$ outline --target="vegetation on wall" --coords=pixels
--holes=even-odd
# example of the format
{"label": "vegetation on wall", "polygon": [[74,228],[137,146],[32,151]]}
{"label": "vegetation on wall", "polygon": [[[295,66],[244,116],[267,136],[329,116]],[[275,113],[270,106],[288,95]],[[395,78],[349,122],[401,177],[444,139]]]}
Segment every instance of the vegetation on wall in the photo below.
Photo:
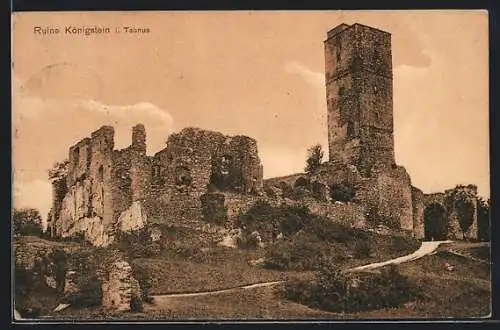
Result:
{"label": "vegetation on wall", "polygon": [[339,184],[335,184],[331,186],[330,191],[330,196],[332,200],[333,201],[348,202],[353,200],[356,194],[356,191],[352,185],[340,183]]}
{"label": "vegetation on wall", "polygon": [[477,203],[477,210],[478,232],[478,236],[479,240],[484,241],[490,241],[490,199],[486,200],[478,196]]}
{"label": "vegetation on wall", "polygon": [[308,153],[305,170],[308,173],[312,173],[316,171],[320,166],[322,162],[324,154],[324,153],[320,144],[316,144],[308,149],[307,153]]}

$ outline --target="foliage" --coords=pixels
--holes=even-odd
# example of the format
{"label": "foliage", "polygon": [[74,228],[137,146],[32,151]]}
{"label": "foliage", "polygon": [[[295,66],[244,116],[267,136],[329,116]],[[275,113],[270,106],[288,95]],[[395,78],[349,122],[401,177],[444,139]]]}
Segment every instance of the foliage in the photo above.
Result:
{"label": "foliage", "polygon": [[463,238],[465,239],[465,235],[468,230],[471,226],[473,222],[474,204],[471,202],[477,198],[477,187],[473,185],[463,186],[465,185],[457,185],[454,189],[447,191],[446,202],[449,209],[454,209],[458,215],[460,227],[462,231]]}
{"label": "foliage", "polygon": [[78,276],[77,282],[78,290],[74,292],[70,292],[66,294],[61,298],[63,302],[71,304],[72,307],[77,308],[99,306],[101,305],[102,297],[101,281],[94,275],[89,276],[89,274],[82,274]]}
{"label": "foliage", "polygon": [[324,153],[320,144],[316,144],[308,149],[308,155],[307,157],[305,171],[308,173],[312,173],[316,171],[320,166],[321,165],[324,154]]}
{"label": "foliage", "polygon": [[345,259],[345,255],[342,250],[325,244],[318,236],[313,233],[306,232],[302,232],[287,240],[279,241],[266,249],[266,265],[270,268],[282,270],[295,270],[299,271],[310,270],[314,270],[323,258],[329,257],[339,261]]}
{"label": "foliage", "polygon": [[313,307],[333,312],[354,312],[384,308],[397,307],[408,301],[422,297],[422,290],[414,285],[404,276],[400,274],[396,266],[384,267],[380,273],[351,273],[342,271],[328,260],[321,265],[316,274],[315,281],[309,282],[297,280],[289,281],[281,292],[285,298]]}
{"label": "foliage", "polygon": [[369,257],[372,253],[373,248],[371,242],[368,240],[362,239],[356,241],[354,247],[354,253],[356,258],[365,258]]}
{"label": "foliage", "polygon": [[[138,281],[141,291],[141,301],[150,303],[155,299],[151,296],[150,291],[154,285],[155,281],[146,267],[139,263],[131,262],[130,264],[132,268],[132,274],[134,278]],[[135,299],[138,300],[134,303],[131,302],[131,306],[135,304],[134,308],[139,308],[139,299]]]}
{"label": "foliage", "polygon": [[59,179],[67,175],[70,163],[69,160],[65,160],[62,162],[56,162],[53,166],[48,172],[49,179]]}
{"label": "foliage", "polygon": [[490,199],[485,200],[479,196],[477,199],[477,211],[478,233],[479,239],[482,241],[490,241]]}
{"label": "foliage", "polygon": [[153,242],[150,236],[149,230],[146,226],[144,228],[137,230],[129,232],[119,232],[116,243],[119,250],[126,253],[132,259],[136,258],[157,256],[161,251],[161,245],[157,242]]}
{"label": "foliage", "polygon": [[236,225],[243,230],[243,234],[257,231],[261,236],[264,241],[274,241],[280,232],[286,237],[292,235],[304,228],[306,224],[312,216],[309,212],[308,208],[304,206],[290,206],[274,207],[265,201],[258,201],[245,213],[239,215],[236,221]]}
{"label": "foliage", "polygon": [[353,200],[356,194],[356,192],[354,188],[350,185],[339,183],[340,184],[335,184],[331,186],[330,191],[330,196],[333,201],[348,202]]}
{"label": "foliage", "polygon": [[31,235],[41,237],[43,232],[42,223],[42,218],[39,211],[33,208],[23,208],[21,209],[14,209],[13,216],[13,230],[14,234],[19,235]]}
{"label": "foliage", "polygon": [[41,276],[33,271],[26,270],[25,268],[16,265],[14,274],[15,300],[15,308],[20,312],[23,317],[35,318],[47,312],[57,300],[57,292],[46,284]]}
{"label": "foliage", "polygon": [[[307,206],[299,205],[274,207],[264,201],[259,201],[245,213],[240,215],[235,223],[242,229],[243,237],[240,243],[243,248],[255,247],[256,242],[249,240],[251,233],[258,232],[265,243],[268,243],[266,249],[266,258],[269,268],[302,270],[315,269],[321,258],[330,257],[340,262],[346,258],[348,249],[353,249],[357,257],[363,258],[370,255],[372,243],[368,234],[364,231],[344,226],[327,218],[311,214]],[[282,234],[282,240],[277,240],[278,234]]]}
{"label": "foliage", "polygon": [[225,196],[220,193],[208,193],[201,196],[202,208],[202,213],[204,221],[220,225],[224,225],[228,218],[227,209],[224,205]]}

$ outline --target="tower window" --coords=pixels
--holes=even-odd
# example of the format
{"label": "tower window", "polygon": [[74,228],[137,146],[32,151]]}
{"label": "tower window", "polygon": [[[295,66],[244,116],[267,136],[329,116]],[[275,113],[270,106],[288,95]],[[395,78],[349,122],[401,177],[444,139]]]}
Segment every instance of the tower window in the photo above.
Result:
{"label": "tower window", "polygon": [[350,120],[347,124],[347,135],[348,137],[352,137],[354,134],[354,123],[351,121]]}
{"label": "tower window", "polygon": [[98,179],[99,181],[103,181],[104,175],[104,170],[102,165],[101,165],[98,170]]}

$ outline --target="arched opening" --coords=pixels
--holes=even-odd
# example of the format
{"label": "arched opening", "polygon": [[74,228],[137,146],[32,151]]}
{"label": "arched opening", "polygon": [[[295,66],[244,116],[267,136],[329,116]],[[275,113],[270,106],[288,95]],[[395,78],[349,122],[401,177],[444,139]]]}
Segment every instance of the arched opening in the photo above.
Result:
{"label": "arched opening", "polygon": [[239,171],[235,165],[233,157],[230,155],[223,155],[221,156],[217,156],[212,158],[212,164],[210,180],[209,185],[215,189],[221,191],[238,190],[243,188],[243,180],[241,176],[241,171]]}
{"label": "arched opening", "polygon": [[104,169],[102,164],[100,167],[99,165],[98,172],[98,179],[101,183],[104,179]]}
{"label": "arched opening", "polygon": [[445,210],[443,206],[437,203],[433,203],[426,207],[424,211],[424,239],[427,241],[445,240],[447,235],[447,223],[446,214]]}
{"label": "arched opening", "polygon": [[175,181],[176,185],[181,186],[187,186],[191,185],[192,182],[191,171],[187,166],[177,166],[175,170]]}

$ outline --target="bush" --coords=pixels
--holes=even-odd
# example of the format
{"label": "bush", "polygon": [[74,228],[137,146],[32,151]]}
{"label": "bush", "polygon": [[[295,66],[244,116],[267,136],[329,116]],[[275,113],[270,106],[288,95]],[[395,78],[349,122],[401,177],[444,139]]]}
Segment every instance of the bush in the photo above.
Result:
{"label": "bush", "polygon": [[354,249],[354,253],[356,258],[364,258],[369,257],[372,253],[372,245],[370,241],[368,240],[358,240],[355,242]]}
{"label": "bush", "polygon": [[151,275],[145,267],[140,264],[135,262],[130,263],[132,270],[132,274],[134,278],[138,281],[141,289],[141,296],[142,300],[148,302],[152,301],[152,297],[150,297],[150,290],[153,285],[153,280]]}
{"label": "bush", "polygon": [[312,173],[316,171],[321,165],[324,154],[324,153],[320,144],[318,144],[309,148],[307,152],[308,152],[308,156],[307,157],[305,171],[308,173]]}
{"label": "bush", "polygon": [[267,267],[282,270],[312,270],[316,269],[323,259],[328,258],[340,263],[346,259],[346,255],[343,249],[336,244],[326,244],[323,240],[313,233],[306,232],[302,232],[287,240],[278,242],[267,248],[266,255]]}
{"label": "bush", "polygon": [[225,201],[225,196],[221,193],[213,192],[215,193],[207,193],[201,196],[200,198],[202,205],[202,213],[204,221],[215,224],[219,225],[223,225],[227,222],[228,218],[227,209],[224,205]]}
{"label": "bush", "polygon": [[334,264],[323,264],[317,273],[315,281],[310,282],[294,280],[287,283],[282,292],[283,297],[312,307],[334,312],[354,312],[386,308],[397,307],[406,302],[423,297],[422,289],[412,285],[406,277],[400,274],[395,266],[383,268],[380,273],[348,273],[340,271]]}
{"label": "bush", "polygon": [[333,201],[348,202],[353,200],[356,194],[356,192],[354,188],[350,185],[344,184],[335,184],[330,187],[330,196]]}
{"label": "bush", "polygon": [[307,207],[303,206],[292,206],[274,207],[264,201],[258,201],[245,213],[239,215],[236,221],[236,225],[242,229],[244,235],[249,235],[256,230],[259,233],[264,241],[273,241],[280,231],[286,237],[290,236],[305,228],[312,217]]}
{"label": "bush", "polygon": [[101,305],[102,298],[101,281],[95,275],[88,277],[88,274],[79,274],[77,281],[78,291],[69,293],[63,296],[62,301],[69,304],[75,308],[80,308],[97,306]]}
{"label": "bush", "polygon": [[116,243],[119,250],[126,253],[130,258],[152,257],[158,255],[161,251],[161,247],[160,243],[152,241],[149,231],[147,227],[134,231],[128,232],[120,232]]}
{"label": "bush", "polygon": [[[303,205],[274,207],[265,202],[258,202],[244,214],[238,217],[237,224],[242,230],[242,237],[238,243],[241,248],[255,248],[258,242],[252,239],[251,234],[255,231],[259,232],[264,242],[268,242],[266,254],[270,268],[304,270],[315,269],[320,259],[326,257],[332,257],[341,263],[347,256],[346,249],[351,248],[357,249],[358,257],[367,257],[371,251],[371,241],[369,235],[364,231],[347,227],[326,218],[311,214],[308,208]],[[283,235],[284,241],[276,241],[278,232]],[[361,242],[359,246],[355,246],[356,242]]]}
{"label": "bush", "polygon": [[15,307],[23,317],[31,318],[35,318],[48,312],[57,304],[58,295],[56,290],[47,286],[41,274],[37,270],[30,271],[16,265],[15,269],[14,278],[15,295],[14,299],[15,303]]}

